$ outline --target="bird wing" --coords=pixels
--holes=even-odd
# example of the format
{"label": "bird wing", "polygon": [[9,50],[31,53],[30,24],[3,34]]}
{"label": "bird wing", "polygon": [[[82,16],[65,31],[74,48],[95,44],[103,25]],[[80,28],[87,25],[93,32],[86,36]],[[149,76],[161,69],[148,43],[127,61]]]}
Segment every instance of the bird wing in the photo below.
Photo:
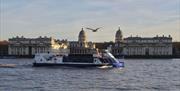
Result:
{"label": "bird wing", "polygon": [[89,28],[85,28],[90,30],[94,30],[96,29]]}
{"label": "bird wing", "polygon": [[97,28],[95,29],[97,30],[101,28],[101,27]]}

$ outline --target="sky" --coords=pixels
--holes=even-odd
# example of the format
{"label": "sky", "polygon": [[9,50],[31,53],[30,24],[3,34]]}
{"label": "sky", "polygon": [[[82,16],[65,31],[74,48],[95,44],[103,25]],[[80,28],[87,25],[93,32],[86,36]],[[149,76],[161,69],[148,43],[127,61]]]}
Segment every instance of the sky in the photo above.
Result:
{"label": "sky", "polygon": [[[23,36],[29,38],[35,38],[41,36],[46,36],[50,37],[51,36],[56,39],[67,39],[71,41],[74,40],[74,41],[78,40],[79,31],[83,28],[87,35],[87,40],[90,41],[100,42],[109,41],[114,41],[115,37],[115,34],[119,27],[121,28],[124,38],[131,36],[150,37],[154,37],[157,35],[161,36],[164,35],[166,36],[171,35],[174,41],[180,41],[180,0],[0,0],[0,40],[7,40],[10,38],[17,36]],[[93,32],[86,29],[86,27],[94,28],[103,27],[97,32]]]}

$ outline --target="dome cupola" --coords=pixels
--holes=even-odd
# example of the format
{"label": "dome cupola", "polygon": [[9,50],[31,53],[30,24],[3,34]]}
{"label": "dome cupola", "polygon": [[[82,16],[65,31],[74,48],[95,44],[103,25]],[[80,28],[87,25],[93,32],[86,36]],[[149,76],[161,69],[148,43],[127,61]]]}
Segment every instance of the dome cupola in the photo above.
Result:
{"label": "dome cupola", "polygon": [[122,42],[122,36],[123,38],[122,33],[122,32],[120,28],[120,26],[116,33],[115,38],[115,42]]}
{"label": "dome cupola", "polygon": [[82,29],[79,33],[79,37],[78,41],[81,42],[86,42],[86,34],[84,30],[83,31],[83,27]]}

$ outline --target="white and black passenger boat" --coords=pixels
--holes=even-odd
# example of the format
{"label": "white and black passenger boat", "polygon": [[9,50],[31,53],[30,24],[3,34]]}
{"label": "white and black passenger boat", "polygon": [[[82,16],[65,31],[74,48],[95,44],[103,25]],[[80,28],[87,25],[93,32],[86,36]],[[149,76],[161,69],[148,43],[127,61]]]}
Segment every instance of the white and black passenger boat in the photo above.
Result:
{"label": "white and black passenger boat", "polygon": [[42,66],[65,66],[82,67],[100,67],[104,66],[111,67],[115,67],[119,68],[120,67],[124,67],[124,62],[122,62],[115,58],[111,53],[106,50],[107,51],[102,52],[100,56],[100,54],[85,54],[81,55],[77,54],[59,55],[58,55],[54,53],[44,53],[36,54],[34,60],[35,60],[33,64],[33,66],[39,66],[37,67]]}

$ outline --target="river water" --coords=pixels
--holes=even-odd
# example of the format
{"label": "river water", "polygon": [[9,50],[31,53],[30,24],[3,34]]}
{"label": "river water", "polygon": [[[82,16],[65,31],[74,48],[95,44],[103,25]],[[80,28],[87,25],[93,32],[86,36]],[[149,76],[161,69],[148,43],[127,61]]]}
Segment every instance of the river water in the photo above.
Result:
{"label": "river water", "polygon": [[16,68],[0,68],[0,91],[180,91],[180,59],[128,59],[124,60],[125,64],[125,69],[110,68],[106,69],[98,68],[84,68],[62,67],[32,67],[33,59],[0,59],[0,64],[16,64]]}

